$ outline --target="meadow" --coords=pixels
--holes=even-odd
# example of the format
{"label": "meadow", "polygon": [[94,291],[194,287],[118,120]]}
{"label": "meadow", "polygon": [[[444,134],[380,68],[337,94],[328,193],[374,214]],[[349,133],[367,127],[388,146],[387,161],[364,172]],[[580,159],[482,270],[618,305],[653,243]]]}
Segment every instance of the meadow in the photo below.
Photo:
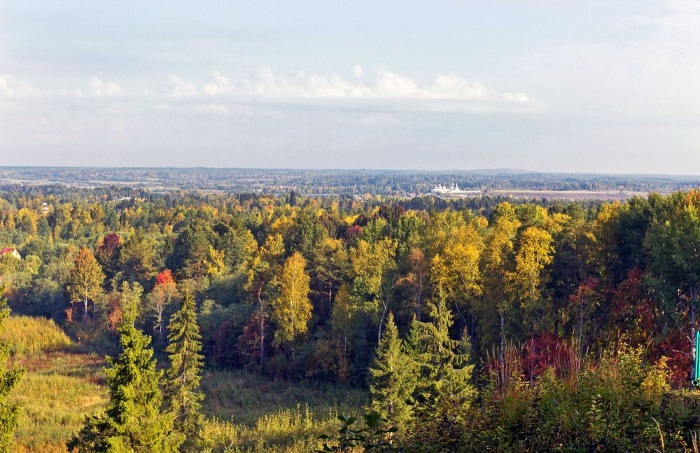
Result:
{"label": "meadow", "polygon": [[[202,377],[202,388],[205,394],[203,408],[206,418],[204,433],[207,448],[213,452],[307,452],[321,446],[317,436],[337,430],[339,414],[353,413],[366,403],[367,393],[329,384],[298,382],[267,378],[244,371],[228,371],[206,370]],[[12,317],[7,320],[1,337],[13,343],[12,365],[26,369],[24,375],[12,393],[12,401],[21,404],[20,424],[16,432],[17,451],[43,453],[66,452],[65,442],[82,427],[85,417],[103,410],[109,399],[103,371],[107,363],[104,357],[95,353],[89,353],[71,341],[59,327],[43,318]]]}

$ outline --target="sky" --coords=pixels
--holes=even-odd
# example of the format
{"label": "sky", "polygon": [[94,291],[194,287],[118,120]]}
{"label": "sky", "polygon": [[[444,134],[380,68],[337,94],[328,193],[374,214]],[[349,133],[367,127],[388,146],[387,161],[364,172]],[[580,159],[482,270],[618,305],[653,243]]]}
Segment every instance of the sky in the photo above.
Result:
{"label": "sky", "polygon": [[0,4],[0,166],[131,166],[455,170],[509,168],[551,172],[700,174],[700,1],[691,0],[482,0],[386,1],[382,0],[206,1],[3,0]]}

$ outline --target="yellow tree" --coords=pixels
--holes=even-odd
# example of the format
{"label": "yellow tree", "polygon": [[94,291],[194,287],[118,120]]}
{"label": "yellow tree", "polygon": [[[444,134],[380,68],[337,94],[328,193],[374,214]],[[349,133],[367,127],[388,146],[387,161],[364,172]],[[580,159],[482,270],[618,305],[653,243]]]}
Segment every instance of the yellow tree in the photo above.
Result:
{"label": "yellow tree", "polygon": [[353,280],[352,289],[353,296],[358,297],[363,301],[368,314],[379,316],[378,325],[378,342],[381,341],[381,336],[384,320],[388,312],[391,293],[397,281],[395,255],[395,242],[391,239],[382,239],[375,243],[370,243],[364,240],[359,240],[356,248],[352,249],[350,253],[350,263]]}
{"label": "yellow tree", "polygon": [[545,267],[551,264],[553,260],[554,248],[552,244],[552,236],[546,231],[538,227],[528,227],[521,233],[517,252],[515,256],[515,270],[506,274],[506,291],[511,302],[519,305],[523,312],[528,315],[533,323],[544,314],[542,287],[545,282],[546,276],[544,272]]}
{"label": "yellow tree", "polygon": [[[457,227],[452,232],[442,253],[435,256],[431,261],[431,273],[433,284],[442,286],[446,300],[454,306],[465,324],[467,322],[464,310],[469,310],[473,313],[471,303],[482,294],[482,277],[480,267],[481,258],[484,248],[483,239],[474,226],[470,225]],[[474,335],[472,322],[469,334]]]}
{"label": "yellow tree", "polygon": [[266,326],[267,310],[270,294],[274,288],[272,284],[273,277],[278,270],[280,261],[284,253],[284,246],[282,237],[278,234],[267,237],[265,243],[259,247],[247,264],[247,280],[243,288],[256,299],[258,306],[258,311],[257,316],[259,324],[259,352],[260,366],[264,367],[265,349],[265,330]]}
{"label": "yellow tree", "polygon": [[276,345],[291,341],[298,336],[306,333],[312,314],[312,306],[309,298],[310,286],[310,279],[305,270],[306,262],[300,253],[296,252],[285,261],[282,269],[279,283],[280,295],[272,303],[273,318],[277,325],[274,342]]}
{"label": "yellow tree", "polygon": [[509,306],[504,288],[508,272],[513,261],[514,243],[520,223],[510,203],[501,203],[496,208],[488,235],[482,259],[483,275],[483,303],[481,310],[484,315],[481,319],[489,319],[495,309],[500,321],[499,332],[500,340],[501,362],[503,359],[503,353],[505,345],[505,319]]}
{"label": "yellow tree", "polygon": [[101,293],[102,287],[105,277],[101,267],[95,258],[92,252],[84,246],[76,255],[74,259],[74,264],[70,274],[68,289],[71,301],[82,301],[84,305],[84,309],[83,320],[88,321],[88,301],[92,300],[94,305],[95,298]]}

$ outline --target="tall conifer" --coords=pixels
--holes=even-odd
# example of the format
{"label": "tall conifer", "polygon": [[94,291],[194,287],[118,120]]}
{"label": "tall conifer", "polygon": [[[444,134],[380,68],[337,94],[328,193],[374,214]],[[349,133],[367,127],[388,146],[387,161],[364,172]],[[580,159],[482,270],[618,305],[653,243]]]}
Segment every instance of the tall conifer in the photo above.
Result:
{"label": "tall conifer", "polygon": [[123,322],[119,329],[122,352],[115,358],[107,357],[110,367],[105,370],[110,396],[110,400],[103,416],[89,416],[85,426],[67,445],[69,450],[77,450],[83,452],[135,452],[162,453],[177,452],[184,436],[173,432],[173,415],[161,411],[162,395],[158,385],[162,375],[162,371],[157,371],[152,348],[147,347],[151,339],[135,328],[134,324],[142,290],[138,283],[129,284],[124,282],[121,289],[122,293]]}
{"label": "tall conifer", "polygon": [[195,302],[190,289],[185,289],[181,309],[172,316],[168,329],[169,333],[168,337],[169,343],[166,349],[170,359],[170,367],[167,372],[166,395],[168,409],[175,417],[175,429],[187,437],[182,447],[183,451],[198,451],[198,445],[203,417],[200,411],[203,395],[200,389],[200,376],[203,365],[202,346],[202,339],[197,322]]}
{"label": "tall conifer", "polygon": [[373,366],[369,369],[370,377],[371,409],[377,411],[393,425],[399,427],[406,426],[412,416],[413,408],[413,401],[412,396],[417,383],[417,365],[405,352],[403,342],[399,337],[398,330],[394,322],[393,315],[390,311],[381,341],[378,346],[377,352]]}

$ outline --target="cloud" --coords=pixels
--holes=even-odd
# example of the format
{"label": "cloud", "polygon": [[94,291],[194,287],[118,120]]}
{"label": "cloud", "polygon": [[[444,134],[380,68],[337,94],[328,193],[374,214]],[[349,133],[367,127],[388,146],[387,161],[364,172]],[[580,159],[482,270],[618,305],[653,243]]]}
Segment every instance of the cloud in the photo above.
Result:
{"label": "cloud", "polygon": [[372,114],[368,114],[357,117],[347,118],[340,118],[335,121],[340,124],[358,125],[370,127],[385,126],[400,124],[401,122],[396,116],[385,113],[374,113]]}
{"label": "cloud", "polygon": [[390,71],[381,71],[375,82],[374,89],[374,97],[415,97],[419,92],[418,88],[414,81],[410,78],[396,74]]}
{"label": "cloud", "polygon": [[189,82],[174,75],[169,75],[168,80],[165,86],[165,95],[172,97],[181,97],[194,96],[200,93],[195,83]]}
{"label": "cloud", "polygon": [[0,96],[14,97],[19,96],[28,96],[36,94],[35,90],[27,82],[20,80],[8,75],[0,75]]}
{"label": "cloud", "polygon": [[90,93],[95,96],[115,96],[122,95],[123,91],[120,86],[113,82],[104,82],[98,78],[91,78],[89,82]]}
{"label": "cloud", "polygon": [[[276,74],[270,67],[258,67],[248,78],[235,81],[215,69],[209,75],[209,82],[199,86],[194,83],[175,76],[170,76],[168,93],[172,96],[200,96],[222,99],[230,98],[245,101],[274,101],[286,103],[333,102],[342,102],[346,100],[374,102],[412,102],[412,109],[420,109],[419,103],[423,102],[428,110],[445,109],[434,107],[451,101],[457,103],[457,107],[450,110],[464,109],[471,102],[479,103],[479,110],[484,110],[484,104],[502,105],[507,104],[513,107],[533,104],[531,97],[521,92],[499,92],[478,82],[471,82],[456,74],[438,74],[431,83],[421,86],[410,77],[387,70],[380,70],[372,82],[368,84],[358,78],[364,77],[364,71],[360,66],[356,66],[353,71],[354,80],[346,79],[336,74],[328,75],[313,74],[309,75],[302,71],[285,75]],[[441,101],[437,103],[431,103],[429,109],[427,101]]]}

